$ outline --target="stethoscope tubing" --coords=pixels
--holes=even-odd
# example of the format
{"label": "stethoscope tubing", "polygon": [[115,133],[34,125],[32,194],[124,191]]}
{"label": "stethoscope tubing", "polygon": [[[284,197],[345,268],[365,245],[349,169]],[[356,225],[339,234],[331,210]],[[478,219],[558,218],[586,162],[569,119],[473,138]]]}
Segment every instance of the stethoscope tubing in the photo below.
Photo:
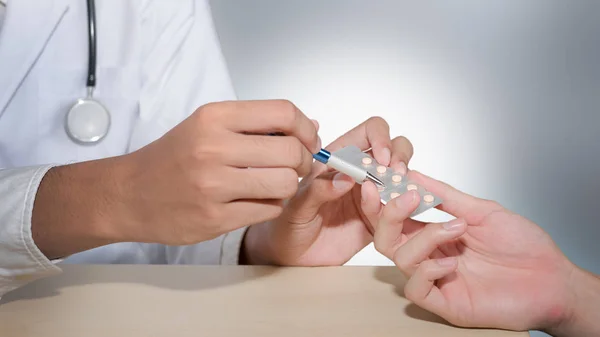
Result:
{"label": "stethoscope tubing", "polygon": [[88,31],[88,66],[87,85],[88,89],[93,90],[96,84],[96,73],[97,51],[96,25],[95,4],[95,0],[87,0]]}

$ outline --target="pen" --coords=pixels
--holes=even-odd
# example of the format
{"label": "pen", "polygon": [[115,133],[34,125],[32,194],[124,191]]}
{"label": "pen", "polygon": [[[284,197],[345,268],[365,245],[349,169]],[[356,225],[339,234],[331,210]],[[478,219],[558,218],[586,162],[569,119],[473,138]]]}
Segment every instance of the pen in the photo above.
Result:
{"label": "pen", "polygon": [[360,168],[350,164],[343,160],[333,155],[328,151],[322,148],[319,153],[313,155],[314,159],[332,168],[353,178],[358,182],[361,183],[367,180],[369,180],[376,184],[376,185],[385,186],[383,182],[372,174],[366,170]]}
{"label": "pen", "polygon": [[[320,149],[319,153],[313,155],[314,159],[332,168],[353,178],[356,182],[361,183],[367,180],[370,180],[377,185],[384,186],[386,185],[378,178],[366,170],[357,167],[348,163],[340,158],[334,156],[328,151],[324,149]],[[268,134],[270,136],[284,136],[284,134],[280,132],[273,132]]]}

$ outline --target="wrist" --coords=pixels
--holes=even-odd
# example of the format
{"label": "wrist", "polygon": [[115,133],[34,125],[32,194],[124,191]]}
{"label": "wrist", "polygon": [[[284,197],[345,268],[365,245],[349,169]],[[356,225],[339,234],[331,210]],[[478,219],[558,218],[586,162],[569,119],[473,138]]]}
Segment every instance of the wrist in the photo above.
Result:
{"label": "wrist", "polygon": [[564,306],[564,315],[552,326],[545,331],[554,336],[565,336],[574,337],[583,336],[600,335],[600,313],[597,309],[600,298],[600,278],[580,268],[573,266],[573,270],[567,283],[568,302]]}
{"label": "wrist", "polygon": [[100,195],[104,196],[104,212],[102,228],[105,236],[117,242],[150,242],[155,243],[158,236],[147,225],[151,223],[153,219],[146,200],[147,196],[144,187],[148,187],[147,179],[140,179],[145,169],[137,151],[123,156],[113,158],[114,160],[105,172],[105,181],[102,186]]}
{"label": "wrist", "polygon": [[37,191],[34,203],[31,222],[32,235],[35,243],[42,252],[50,259],[59,258],[100,246],[121,241],[117,228],[117,224],[114,220],[118,213],[115,208],[118,203],[118,184],[115,179],[116,158],[112,158],[56,167],[49,170],[43,178]]}
{"label": "wrist", "polygon": [[249,265],[269,265],[273,264],[272,254],[272,250],[267,230],[270,223],[261,223],[248,227],[243,239],[240,251],[240,264]]}

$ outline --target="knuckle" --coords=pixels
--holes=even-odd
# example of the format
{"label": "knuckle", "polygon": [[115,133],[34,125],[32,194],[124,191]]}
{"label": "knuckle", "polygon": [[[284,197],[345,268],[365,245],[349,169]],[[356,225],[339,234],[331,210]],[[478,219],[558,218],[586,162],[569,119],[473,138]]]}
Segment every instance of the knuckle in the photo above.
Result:
{"label": "knuckle", "polygon": [[274,150],[268,142],[268,140],[263,137],[246,137],[251,140],[252,144],[253,147],[258,150],[259,149],[262,151],[270,151]]}
{"label": "knuckle", "polygon": [[273,196],[271,195],[276,195],[277,192],[276,192],[279,187],[274,185],[269,177],[265,177],[263,178],[259,178],[254,181],[255,187],[258,187],[258,189],[263,191],[266,195]]}
{"label": "knuckle", "polygon": [[283,214],[284,208],[283,204],[282,203],[278,204],[271,208],[273,209],[271,218],[274,219],[279,217]]}
{"label": "knuckle", "polygon": [[406,274],[409,275],[412,268],[412,266],[409,261],[405,258],[403,254],[400,254],[398,250],[394,256],[394,262],[399,269]]}
{"label": "knuckle", "polygon": [[416,271],[416,273],[418,273],[426,276],[432,272],[435,268],[436,263],[434,259],[429,259],[420,263]]}
{"label": "knuckle", "polygon": [[[426,260],[421,263],[415,270],[413,276],[409,280],[405,288],[405,295],[407,299],[413,302],[418,303],[422,302],[425,298],[427,296],[427,292],[423,292],[421,285],[416,282],[416,279],[428,279],[427,275],[431,272],[428,272],[433,269],[434,260]],[[416,274],[419,277],[415,278]]]}
{"label": "knuckle", "polygon": [[194,147],[192,155],[195,160],[200,163],[203,164],[208,161],[209,162],[221,157],[223,151],[219,147],[219,145],[213,142],[200,142]]}
{"label": "knuckle", "polygon": [[424,299],[426,295],[427,294],[423,294],[423,292],[419,290],[419,284],[417,284],[415,279],[411,277],[406,284],[406,285],[404,289],[405,298],[414,303],[421,303]]}
{"label": "knuckle", "polygon": [[313,162],[313,158],[311,154],[305,149],[303,149],[302,152],[302,161],[301,165],[302,175],[308,175],[311,171]]}
{"label": "knuckle", "polygon": [[[276,199],[271,199],[263,202],[259,209],[252,212],[260,213],[261,217],[260,221],[269,221],[277,218],[281,216],[284,212],[284,200]],[[248,216],[252,216],[256,214],[248,214]]]}
{"label": "knuckle", "polygon": [[256,185],[264,194],[269,196],[274,199],[293,197],[296,193],[298,188],[298,176],[294,170],[290,169],[277,169],[277,172],[275,172],[268,177],[263,177],[254,181]]}
{"label": "knuckle", "polygon": [[402,150],[404,155],[405,155],[411,158],[414,151],[414,147],[412,143],[411,143],[409,139],[403,136],[398,136],[392,140],[393,148],[397,148]]}
{"label": "knuckle", "polygon": [[370,117],[367,121],[368,124],[374,124],[382,126],[388,129],[389,129],[389,125],[385,119],[383,117],[379,116],[372,116],[374,117]]}
{"label": "knuckle", "polygon": [[298,109],[291,101],[287,100],[280,100],[279,102],[281,113],[282,118],[282,122],[286,128],[291,128],[296,124],[300,117],[300,113]]}
{"label": "knuckle", "polygon": [[494,200],[488,200],[486,199],[482,201],[484,201],[485,207],[491,210],[499,210],[503,208],[501,204],[498,202]]}
{"label": "knuckle", "polygon": [[219,109],[219,103],[209,103],[202,106],[197,109],[194,114],[198,123],[202,125],[212,125],[209,123],[215,122],[216,117],[220,114],[216,113]]}
{"label": "knuckle", "polygon": [[305,159],[304,152],[305,150],[303,145],[295,138],[291,138],[287,145],[286,151],[289,157],[289,163],[290,167],[294,168],[298,168],[302,166]]}
{"label": "knuckle", "polygon": [[292,113],[296,110],[297,110],[295,105],[289,100],[285,99],[281,99],[277,100],[277,102],[279,105],[281,110],[287,112]]}
{"label": "knuckle", "polygon": [[400,270],[406,274],[409,274],[411,267],[405,260],[397,258],[395,262],[396,265]]}
{"label": "knuckle", "polygon": [[198,193],[202,198],[199,198],[198,202],[202,202],[207,199],[209,200],[214,198],[214,197],[221,189],[221,184],[220,180],[216,179],[209,174],[202,172],[197,174],[195,178],[193,179],[195,187]]}
{"label": "knuckle", "polygon": [[406,299],[412,302],[417,303],[419,299],[414,287],[410,281],[410,278],[409,280],[405,286],[404,289],[404,295]]}
{"label": "knuckle", "polygon": [[223,215],[221,211],[218,206],[211,203],[205,203],[205,204],[201,206],[202,215],[203,221],[205,221],[209,223],[220,223],[220,222],[223,217]]}
{"label": "knuckle", "polygon": [[296,194],[298,190],[298,174],[294,170],[288,169],[282,170],[282,182],[279,187],[283,196],[286,198],[290,198]]}

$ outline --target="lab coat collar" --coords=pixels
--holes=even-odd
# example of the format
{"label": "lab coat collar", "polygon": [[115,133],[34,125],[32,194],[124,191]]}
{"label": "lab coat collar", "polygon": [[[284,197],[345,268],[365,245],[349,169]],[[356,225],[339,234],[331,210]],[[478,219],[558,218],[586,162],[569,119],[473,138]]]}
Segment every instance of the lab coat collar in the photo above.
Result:
{"label": "lab coat collar", "polygon": [[67,0],[19,0],[8,3],[4,25],[0,33],[0,118],[8,104],[44,49],[48,41],[68,9]]}

